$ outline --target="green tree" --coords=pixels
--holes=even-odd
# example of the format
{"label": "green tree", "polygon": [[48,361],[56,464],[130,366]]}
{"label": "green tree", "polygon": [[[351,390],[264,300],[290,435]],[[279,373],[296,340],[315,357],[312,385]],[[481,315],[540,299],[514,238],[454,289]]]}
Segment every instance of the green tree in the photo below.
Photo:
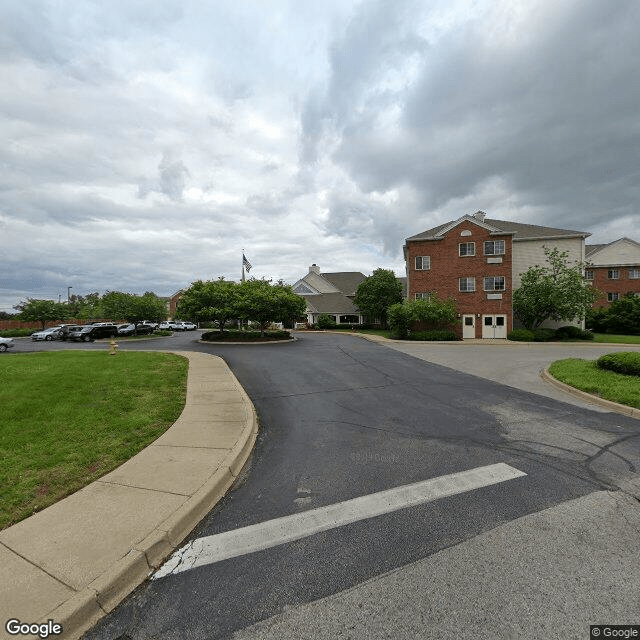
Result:
{"label": "green tree", "polygon": [[388,311],[389,323],[394,334],[401,338],[406,338],[412,325],[416,324],[429,325],[434,329],[447,328],[456,321],[456,308],[454,299],[441,300],[434,294],[428,298],[406,301],[391,306]]}
{"label": "green tree", "polygon": [[101,300],[101,307],[105,316],[115,321],[116,320],[124,319],[131,323],[136,324],[143,320],[149,320],[156,321],[165,318],[167,313],[167,309],[166,302],[150,291],[142,295],[113,291],[105,294]]}
{"label": "green tree", "polygon": [[176,313],[178,317],[196,322],[209,321],[215,322],[219,327],[220,333],[224,333],[224,328],[227,323],[241,315],[239,285],[231,281],[226,281],[222,278],[215,281],[205,281],[199,280],[195,282],[184,292],[177,305]]}
{"label": "green tree", "polygon": [[390,306],[403,301],[403,289],[402,284],[396,277],[393,271],[379,268],[374,271],[372,275],[360,283],[356,291],[354,302],[357,308],[371,319],[379,318],[384,328],[387,324],[387,311]]}
{"label": "green tree", "polygon": [[75,294],[70,295],[69,307],[70,317],[74,318],[87,320],[105,317],[101,304],[101,298],[98,292],[94,292],[83,296]]}
{"label": "green tree", "polygon": [[607,310],[605,317],[606,328],[608,332],[619,334],[640,334],[640,297],[636,296],[632,291],[623,297],[613,301]]}
{"label": "green tree", "polygon": [[584,264],[580,262],[569,265],[568,252],[562,252],[557,248],[550,249],[545,246],[544,251],[548,265],[531,267],[522,275],[520,287],[514,291],[512,303],[514,314],[528,330],[535,330],[547,320],[560,321],[571,321],[584,318],[592,305],[603,294],[584,279],[583,272]]}
{"label": "green tree", "polygon": [[240,293],[240,316],[244,319],[252,320],[258,323],[262,336],[270,323],[278,321],[288,322],[304,314],[306,309],[306,300],[292,291],[292,287],[280,284],[272,285],[269,281],[252,279],[239,285]]}
{"label": "green tree", "polygon": [[32,299],[28,298],[26,302],[22,302],[13,308],[19,311],[19,316],[22,321],[37,321],[42,323],[42,329],[44,329],[47,322],[69,318],[69,309],[66,303],[58,302],[51,300]]}

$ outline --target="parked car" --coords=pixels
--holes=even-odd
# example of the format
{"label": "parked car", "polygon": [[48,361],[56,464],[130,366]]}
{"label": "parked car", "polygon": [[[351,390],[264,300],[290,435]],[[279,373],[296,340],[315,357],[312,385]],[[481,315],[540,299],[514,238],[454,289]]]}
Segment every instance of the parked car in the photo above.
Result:
{"label": "parked car", "polygon": [[153,322],[144,320],[139,324],[144,325],[151,327],[152,331],[156,330],[158,328],[158,324],[157,322]]}
{"label": "parked car", "polygon": [[149,325],[143,324],[141,323],[136,325],[132,324],[128,324],[118,325],[118,335],[120,336],[143,335],[147,335],[153,332],[153,328]]}
{"label": "parked car", "polygon": [[190,322],[183,322],[184,330],[189,330],[189,331],[197,329],[197,326],[194,324]]}
{"label": "parked car", "polygon": [[161,330],[179,330],[181,329],[177,327],[177,323],[173,321],[163,321],[158,325],[158,329]]}
{"label": "parked car", "polygon": [[12,338],[8,338],[0,337],[0,352],[5,352],[6,350],[15,346],[14,342]]}
{"label": "parked car", "polygon": [[60,339],[61,335],[61,327],[53,327],[40,331],[31,334],[31,340],[36,341],[43,340],[50,341]]}
{"label": "parked car", "polygon": [[72,325],[66,324],[68,325],[62,325],[60,329],[60,339],[65,342],[69,337],[69,332],[82,329],[84,327],[81,325]]}
{"label": "parked car", "polygon": [[88,342],[103,338],[109,338],[117,336],[118,330],[116,325],[102,324],[98,325],[87,325],[83,327],[78,331],[69,332],[69,339],[76,341],[83,341]]}

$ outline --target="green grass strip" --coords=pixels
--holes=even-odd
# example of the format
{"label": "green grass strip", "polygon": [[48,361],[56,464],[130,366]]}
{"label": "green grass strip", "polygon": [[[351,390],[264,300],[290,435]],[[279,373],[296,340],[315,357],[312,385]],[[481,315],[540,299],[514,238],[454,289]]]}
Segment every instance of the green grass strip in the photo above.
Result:
{"label": "green grass strip", "polygon": [[111,357],[106,351],[60,351],[9,355],[0,357],[0,529],[15,523],[67,496],[117,467],[155,440],[179,417],[185,403],[188,359],[174,354],[147,352],[120,352]]}
{"label": "green grass strip", "polygon": [[599,343],[629,344],[640,344],[640,335],[620,335],[610,334],[594,333],[594,342]]}
{"label": "green grass strip", "polygon": [[593,361],[578,359],[564,359],[552,363],[549,368],[551,375],[562,382],[578,389],[608,400],[640,409],[640,377],[625,375],[599,369]]}

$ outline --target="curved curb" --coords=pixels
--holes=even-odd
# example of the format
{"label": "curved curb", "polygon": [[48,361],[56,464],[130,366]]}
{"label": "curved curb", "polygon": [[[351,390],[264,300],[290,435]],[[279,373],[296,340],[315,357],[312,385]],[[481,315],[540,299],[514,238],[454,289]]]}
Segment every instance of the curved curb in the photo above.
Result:
{"label": "curved curb", "polygon": [[201,339],[196,341],[201,344],[210,345],[254,345],[252,346],[261,345],[288,344],[297,341],[297,337],[293,337],[285,340],[275,340],[258,342],[254,341],[205,341]]}
{"label": "curved curb", "polygon": [[629,406],[610,401],[577,389],[558,380],[551,375],[547,367],[540,372],[540,377],[546,382],[551,384],[561,390],[588,402],[589,403],[599,405],[612,411],[638,419],[640,419],[640,410]]}
{"label": "curved curb", "polygon": [[[193,405],[203,406],[211,422],[226,424],[231,428],[238,427],[228,444],[221,443],[214,451],[226,452],[212,472],[206,472],[195,481],[194,490],[189,492],[179,489],[173,495],[170,488],[164,490],[175,497],[175,506],[157,512],[155,525],[152,518],[145,528],[135,529],[129,534],[138,538],[127,552],[111,561],[108,567],[76,588],[67,584],[68,594],[62,603],[47,611],[34,612],[30,622],[38,618],[41,624],[51,620],[62,625],[63,633],[59,637],[69,640],[77,640],[149,577],[231,488],[251,453],[258,434],[258,418],[252,402],[225,362],[219,356],[194,352],[170,351],[189,359],[190,374],[196,358],[215,358],[217,369],[214,374],[227,379],[225,389],[214,393],[227,394],[223,399],[207,404],[197,395],[202,393],[195,378],[187,381],[187,395],[185,405],[180,417],[164,434],[176,429],[181,438],[184,430],[193,421]],[[138,459],[138,464],[151,478],[158,467],[144,460],[145,455],[153,454],[152,449],[172,449],[171,445],[163,444],[157,445],[161,437],[110,474],[121,473],[125,465]],[[108,485],[124,488],[126,482],[108,474],[85,488]],[[226,418],[225,409],[230,406],[239,407],[245,418],[241,421]],[[142,482],[130,481],[130,488],[143,492],[146,475]],[[200,442],[182,447],[188,457],[190,449],[207,446]],[[22,588],[28,580],[18,580],[18,595],[22,599]],[[11,551],[11,540],[4,539],[0,545]],[[122,504],[122,518],[127,519],[127,504]],[[45,568],[48,577],[65,583]],[[78,520],[85,515],[77,512]],[[24,598],[32,596],[25,591]],[[21,555],[17,549],[12,552]],[[37,567],[37,562],[29,561]]]}

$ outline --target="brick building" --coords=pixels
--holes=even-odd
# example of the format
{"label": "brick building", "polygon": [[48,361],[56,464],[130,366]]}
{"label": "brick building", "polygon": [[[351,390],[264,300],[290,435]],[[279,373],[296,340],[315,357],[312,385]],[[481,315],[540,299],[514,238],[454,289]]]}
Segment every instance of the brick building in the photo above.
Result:
{"label": "brick building", "polygon": [[585,277],[592,282],[594,286],[606,295],[595,303],[594,307],[607,307],[615,300],[630,292],[640,296],[640,244],[628,238],[621,238],[608,244],[586,245],[586,260]]}
{"label": "brick building", "polygon": [[514,325],[512,306],[512,293],[520,284],[520,276],[531,266],[545,263],[544,247],[556,247],[567,252],[570,261],[585,261],[585,239],[590,233],[485,218],[486,213],[479,211],[405,239],[404,251],[407,280],[407,298],[415,299],[435,293],[442,299],[451,297],[456,300],[459,322],[457,330],[461,338],[505,338]]}

